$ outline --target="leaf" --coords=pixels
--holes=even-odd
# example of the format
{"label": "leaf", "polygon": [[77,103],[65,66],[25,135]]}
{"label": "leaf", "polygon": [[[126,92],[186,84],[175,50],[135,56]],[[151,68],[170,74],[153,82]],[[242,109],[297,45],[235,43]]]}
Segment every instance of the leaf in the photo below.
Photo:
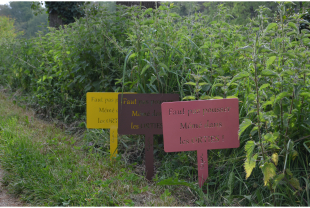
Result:
{"label": "leaf", "polygon": [[273,163],[266,163],[260,167],[262,170],[264,177],[264,185],[266,186],[270,179],[272,179],[276,174],[276,168]]}
{"label": "leaf", "polygon": [[273,153],[275,154],[272,154],[271,158],[272,160],[275,164],[277,167],[278,162],[278,158],[279,158],[277,153]]}
{"label": "leaf", "polygon": [[212,86],[214,87],[222,87],[224,85],[221,83],[217,83]]}
{"label": "leaf", "polygon": [[245,144],[245,148],[247,159],[249,159],[251,157],[255,147],[255,142],[253,141],[247,141],[246,146]]}
{"label": "leaf", "polygon": [[299,93],[299,96],[308,97],[310,97],[310,92],[303,92]]}
{"label": "leaf", "polygon": [[229,99],[234,98],[239,98],[236,96],[228,96],[225,98]]}
{"label": "leaf", "polygon": [[242,133],[246,130],[246,128],[250,126],[252,123],[250,119],[244,119],[244,120],[239,126],[239,132],[238,133],[239,137],[240,137]]}
{"label": "leaf", "polygon": [[211,97],[207,95],[204,95],[199,98],[201,100],[211,99]]}
{"label": "leaf", "polygon": [[238,49],[238,51],[245,51],[252,52],[253,50],[253,48],[252,47],[248,45],[248,46],[243,47]]}
{"label": "leaf", "polygon": [[276,58],[276,56],[273,56],[269,57],[269,58],[266,62],[267,68],[271,65],[272,65]]}
{"label": "leaf", "polygon": [[275,72],[270,70],[263,70],[260,75],[263,76],[277,76],[279,75]]}
{"label": "leaf", "polygon": [[212,99],[223,99],[223,97],[219,96],[214,96],[216,97],[212,97]]}
{"label": "leaf", "polygon": [[289,181],[290,184],[295,188],[299,190],[302,190],[300,186],[299,180],[295,178],[291,178]]}
{"label": "leaf", "polygon": [[288,176],[293,176],[292,172],[288,169],[286,169],[286,174],[290,175]]}
{"label": "leaf", "polygon": [[275,188],[276,190],[276,188],[279,183],[284,177],[284,173],[283,173],[279,175],[278,175],[274,178],[274,182],[272,186],[274,190]]}
{"label": "leaf", "polygon": [[250,133],[252,137],[253,135],[254,137],[255,132],[256,134],[258,130],[258,127],[256,126],[254,126]]}
{"label": "leaf", "polygon": [[141,72],[141,76],[142,75],[146,72],[145,71],[151,66],[148,64],[144,66]]}
{"label": "leaf", "polygon": [[290,22],[289,21],[288,26],[296,30],[298,30],[296,25],[292,22]]}
{"label": "leaf", "polygon": [[246,179],[249,178],[249,177],[251,174],[253,170],[256,166],[256,162],[258,155],[259,154],[255,154],[252,158],[251,157],[249,161],[248,158],[246,160],[244,164],[244,168],[246,173]]}
{"label": "leaf", "polygon": [[169,68],[163,63],[161,63],[157,64],[162,67],[168,71],[169,71]]}
{"label": "leaf", "polygon": [[249,73],[247,72],[241,72],[239,73],[235,76],[234,77],[231,81],[230,83],[231,83],[237,80],[249,77]]}
{"label": "leaf", "polygon": [[136,57],[138,55],[135,53],[133,53],[129,56],[128,61],[131,59]]}
{"label": "leaf", "polygon": [[187,96],[182,99],[183,100],[195,100],[195,97],[193,96]]}
{"label": "leaf", "polygon": [[151,13],[153,9],[151,8],[149,8],[146,10],[145,11],[142,16],[143,16],[150,13],[150,11]]}
{"label": "leaf", "polygon": [[164,51],[165,50],[160,47],[155,47],[155,50],[160,50]]}
{"label": "leaf", "polygon": [[265,110],[266,106],[271,105],[273,105],[273,102],[271,101],[267,101],[262,104],[262,108],[264,108]]}
{"label": "leaf", "polygon": [[260,92],[261,90],[270,86],[270,84],[263,84],[259,89]]}
{"label": "leaf", "polygon": [[292,156],[293,162],[298,155],[298,153],[295,149],[292,154]]}
{"label": "leaf", "polygon": [[199,82],[199,86],[210,85],[210,84],[205,82],[201,82],[200,84]]}
{"label": "leaf", "polygon": [[275,99],[274,103],[276,103],[280,100],[289,95],[290,94],[286,91],[283,92],[277,95],[276,99]]}
{"label": "leaf", "polygon": [[271,23],[267,26],[266,31],[267,32],[277,26],[277,23]]}
{"label": "leaf", "polygon": [[196,86],[196,83],[192,82],[187,82],[183,84],[190,85]]}
{"label": "leaf", "polygon": [[266,134],[265,134],[263,138],[264,140],[264,141],[272,143],[275,143],[276,138],[277,140],[278,134],[274,134],[268,133]]}
{"label": "leaf", "polygon": [[234,187],[234,183],[235,175],[233,171],[232,171],[229,176],[228,183],[229,191],[229,195],[231,195],[233,191]]}

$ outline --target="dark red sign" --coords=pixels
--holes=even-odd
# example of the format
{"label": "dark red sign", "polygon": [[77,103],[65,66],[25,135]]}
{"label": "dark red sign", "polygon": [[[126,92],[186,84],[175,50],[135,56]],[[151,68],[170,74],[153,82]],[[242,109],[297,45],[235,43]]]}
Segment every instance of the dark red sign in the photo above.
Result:
{"label": "dark red sign", "polygon": [[222,99],[220,100],[207,100],[189,101],[166,103],[162,104],[163,133],[164,139],[164,150],[167,152],[192,151],[197,150],[198,171],[199,185],[201,187],[208,176],[208,168],[207,149],[215,149],[236,148],[240,145],[238,137],[239,123],[238,99]]}
{"label": "dark red sign", "polygon": [[145,177],[150,180],[151,180],[154,174],[153,142],[153,134],[163,134],[162,123],[162,119],[161,104],[164,102],[168,102],[179,101],[179,94],[119,94],[118,101],[118,134],[145,134],[145,163],[147,176]]}

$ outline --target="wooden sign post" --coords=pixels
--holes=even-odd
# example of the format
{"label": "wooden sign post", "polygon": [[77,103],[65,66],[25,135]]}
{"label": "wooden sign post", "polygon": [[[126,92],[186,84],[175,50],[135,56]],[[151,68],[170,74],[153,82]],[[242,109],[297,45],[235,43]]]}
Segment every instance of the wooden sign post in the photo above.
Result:
{"label": "wooden sign post", "polygon": [[119,112],[118,116],[119,120],[119,134],[145,134],[145,156],[146,178],[149,180],[151,180],[154,174],[153,142],[153,134],[163,134],[162,125],[161,103],[166,102],[179,101],[179,94],[122,94],[124,95],[119,94],[118,98],[119,102],[119,107],[118,105]]}
{"label": "wooden sign post", "polygon": [[86,102],[87,124],[87,128],[102,129],[110,129],[110,158],[115,157],[117,153],[117,146],[118,142],[117,138],[118,132],[118,93],[110,92],[88,92],[86,95]]}
{"label": "wooden sign post", "polygon": [[198,174],[199,185],[201,188],[208,176],[208,164],[207,149],[215,149],[236,148],[240,145],[238,137],[239,123],[238,99],[222,99],[220,100],[208,100],[188,101],[168,103],[163,103],[162,106],[163,131],[164,141],[164,148],[165,152],[193,151],[197,150]]}

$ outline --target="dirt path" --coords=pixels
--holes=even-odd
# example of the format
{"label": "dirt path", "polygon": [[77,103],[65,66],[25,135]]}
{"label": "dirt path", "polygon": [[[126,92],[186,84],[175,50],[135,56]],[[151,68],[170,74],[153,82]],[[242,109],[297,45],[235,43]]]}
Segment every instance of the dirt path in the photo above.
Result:
{"label": "dirt path", "polygon": [[0,166],[0,207],[6,207],[11,206],[16,207],[25,206],[25,205],[13,196],[7,193],[7,192],[2,185],[2,180],[4,173]]}

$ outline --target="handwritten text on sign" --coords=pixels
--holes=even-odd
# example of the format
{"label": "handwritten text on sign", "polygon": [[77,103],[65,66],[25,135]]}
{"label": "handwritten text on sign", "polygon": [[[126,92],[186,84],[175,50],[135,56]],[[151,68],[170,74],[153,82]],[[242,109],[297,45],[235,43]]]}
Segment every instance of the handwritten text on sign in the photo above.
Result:
{"label": "handwritten text on sign", "polygon": [[162,134],[162,120],[161,103],[166,102],[179,101],[179,95],[175,94],[125,94],[121,95],[121,93],[118,98],[119,100],[119,134],[145,134],[145,160],[147,176],[146,177],[150,180],[153,176],[154,167],[153,164],[153,134]]}
{"label": "handwritten text on sign", "polygon": [[197,150],[199,184],[201,187],[208,176],[207,151],[209,149],[216,149],[235,148],[239,147],[238,131],[239,129],[239,120],[238,99],[222,99],[220,100],[204,100],[180,102],[166,103],[162,104],[163,133],[164,137],[164,150],[167,152],[192,151]]}

